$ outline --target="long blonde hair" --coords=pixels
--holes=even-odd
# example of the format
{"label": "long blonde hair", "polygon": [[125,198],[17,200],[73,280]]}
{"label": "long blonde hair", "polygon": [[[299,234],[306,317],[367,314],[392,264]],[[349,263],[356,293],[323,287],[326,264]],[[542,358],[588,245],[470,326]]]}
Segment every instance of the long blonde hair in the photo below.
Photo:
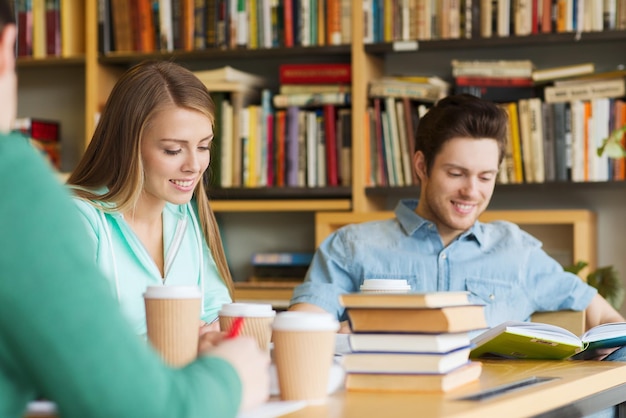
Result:
{"label": "long blonde hair", "polygon": [[[193,73],[177,64],[166,61],[151,61],[138,64],[123,74],[114,87],[107,101],[93,136],[83,156],[67,182],[73,189],[75,195],[106,212],[124,212],[135,207],[144,185],[144,173],[140,149],[140,142],[145,128],[155,113],[167,106],[174,106],[199,112],[207,117],[214,124],[215,106],[206,87]],[[194,192],[198,210],[199,221],[207,244],[216,263],[218,271],[233,298],[233,283],[226,259],[218,226],[205,189],[204,182],[200,180]]]}

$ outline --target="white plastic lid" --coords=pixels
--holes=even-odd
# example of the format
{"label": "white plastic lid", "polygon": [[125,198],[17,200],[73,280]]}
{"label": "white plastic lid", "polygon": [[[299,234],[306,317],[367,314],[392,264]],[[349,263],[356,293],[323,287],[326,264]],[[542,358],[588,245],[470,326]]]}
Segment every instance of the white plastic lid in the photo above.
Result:
{"label": "white plastic lid", "polygon": [[231,303],[227,304],[224,304],[218,314],[219,316],[246,317],[273,317],[277,314],[272,308],[271,304],[242,303],[241,303]]}
{"label": "white plastic lid", "polygon": [[367,279],[360,287],[361,290],[410,290],[410,286],[406,280],[382,279]]}
{"label": "white plastic lid", "polygon": [[192,299],[201,298],[201,293],[199,287],[194,285],[195,286],[148,286],[144,294],[144,298],[153,299]]}
{"label": "white plastic lid", "polygon": [[283,331],[333,331],[335,332],[339,330],[339,323],[334,316],[328,313],[324,313],[297,311],[289,311],[285,312],[282,312],[277,315],[273,323],[273,329]]}

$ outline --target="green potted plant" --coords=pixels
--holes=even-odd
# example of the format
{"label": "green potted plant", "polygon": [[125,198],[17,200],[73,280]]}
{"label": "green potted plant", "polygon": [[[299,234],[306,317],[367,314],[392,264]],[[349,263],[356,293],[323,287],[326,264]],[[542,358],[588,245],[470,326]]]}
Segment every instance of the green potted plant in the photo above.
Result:
{"label": "green potted plant", "polygon": [[[597,289],[599,294],[602,296],[617,310],[621,308],[626,292],[622,282],[613,266],[606,266],[598,268],[587,275],[587,283]],[[589,264],[583,261],[579,261],[575,264],[567,267],[564,270],[577,274],[585,268]]]}

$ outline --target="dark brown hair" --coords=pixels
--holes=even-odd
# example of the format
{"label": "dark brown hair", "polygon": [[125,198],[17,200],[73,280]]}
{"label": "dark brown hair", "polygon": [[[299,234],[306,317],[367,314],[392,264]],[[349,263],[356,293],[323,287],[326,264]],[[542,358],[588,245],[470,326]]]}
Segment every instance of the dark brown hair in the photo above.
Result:
{"label": "dark brown hair", "polygon": [[416,132],[416,151],[421,151],[424,155],[429,173],[435,158],[447,140],[460,137],[480,139],[485,138],[491,138],[497,141],[500,153],[499,162],[503,159],[506,147],[507,135],[507,124],[508,118],[505,110],[494,103],[468,94],[447,96],[439,101],[419,120]]}

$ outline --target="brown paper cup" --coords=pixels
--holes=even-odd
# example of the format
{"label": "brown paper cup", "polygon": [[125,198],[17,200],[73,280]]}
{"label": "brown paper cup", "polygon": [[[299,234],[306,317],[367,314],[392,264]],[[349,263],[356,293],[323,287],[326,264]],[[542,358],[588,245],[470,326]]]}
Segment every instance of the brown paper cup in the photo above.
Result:
{"label": "brown paper cup", "polygon": [[145,303],[148,339],[153,347],[160,353],[164,361],[172,366],[183,366],[194,360],[197,356],[199,333],[199,320],[201,309],[201,297],[198,287],[178,286],[156,286],[147,288],[144,298]]}
{"label": "brown paper cup", "polygon": [[311,403],[325,403],[328,390],[330,369],[333,361],[335,342],[335,334],[340,324],[329,314],[319,314],[304,312],[285,312],[278,315],[275,320],[273,333],[274,351],[273,355],[276,366],[281,400],[305,400]]}
{"label": "brown paper cup", "polygon": [[243,317],[245,318],[239,335],[246,336],[250,336],[256,339],[259,347],[262,350],[269,351],[270,343],[272,336],[272,325],[276,313],[269,304],[238,303],[224,304],[219,313],[219,319],[221,331],[227,331],[231,328],[232,324],[237,317]]}

